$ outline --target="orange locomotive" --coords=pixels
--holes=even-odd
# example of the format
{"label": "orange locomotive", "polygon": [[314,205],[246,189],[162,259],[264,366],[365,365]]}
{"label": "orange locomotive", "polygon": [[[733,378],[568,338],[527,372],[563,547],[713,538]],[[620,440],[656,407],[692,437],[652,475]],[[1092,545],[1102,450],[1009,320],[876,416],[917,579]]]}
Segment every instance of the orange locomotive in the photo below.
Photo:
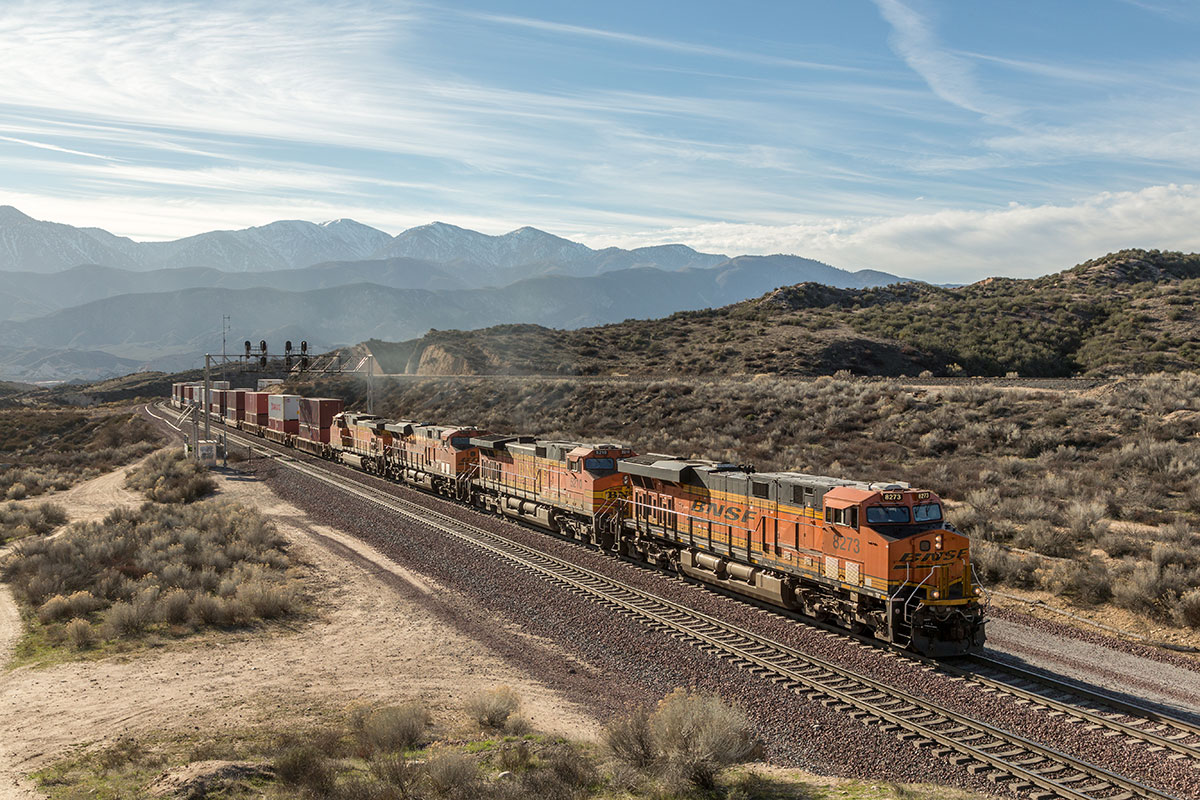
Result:
{"label": "orange locomotive", "polygon": [[756,473],[733,464],[650,455],[621,460],[620,469],[633,483],[620,547],[627,554],[675,568],[693,577],[936,657],[963,654],[983,647],[984,625],[981,591],[973,582],[968,539],[944,522],[940,500],[933,492],[913,490],[905,484],[872,484],[792,472]]}
{"label": "orange locomotive", "polygon": [[627,479],[618,470],[619,459],[634,455],[631,450],[615,445],[539,440],[529,436],[474,436],[470,442],[479,448],[478,470],[471,475],[475,503],[489,510],[536,524],[556,532],[562,532],[584,541],[606,547],[614,546],[619,522],[619,512],[629,493]]}

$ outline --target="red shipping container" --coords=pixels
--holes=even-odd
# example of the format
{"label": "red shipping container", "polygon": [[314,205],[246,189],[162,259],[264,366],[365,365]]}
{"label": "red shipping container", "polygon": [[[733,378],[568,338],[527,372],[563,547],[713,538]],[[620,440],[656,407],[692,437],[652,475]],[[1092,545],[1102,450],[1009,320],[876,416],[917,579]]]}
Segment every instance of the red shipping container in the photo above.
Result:
{"label": "red shipping container", "polygon": [[290,434],[299,434],[299,421],[295,419],[289,420],[284,420],[276,418],[268,418],[268,429]]}
{"label": "red shipping container", "polygon": [[257,416],[261,415],[265,418],[268,414],[268,399],[269,393],[253,391],[247,391],[245,394],[245,409],[246,417]]}
{"label": "red shipping container", "polygon": [[344,401],[339,398],[300,398],[299,421],[303,423],[327,429],[331,426],[333,417],[344,410]]}
{"label": "red shipping container", "polygon": [[299,437],[307,440],[329,444],[330,440],[330,435],[331,431],[330,427],[321,427],[305,423],[299,423]]}

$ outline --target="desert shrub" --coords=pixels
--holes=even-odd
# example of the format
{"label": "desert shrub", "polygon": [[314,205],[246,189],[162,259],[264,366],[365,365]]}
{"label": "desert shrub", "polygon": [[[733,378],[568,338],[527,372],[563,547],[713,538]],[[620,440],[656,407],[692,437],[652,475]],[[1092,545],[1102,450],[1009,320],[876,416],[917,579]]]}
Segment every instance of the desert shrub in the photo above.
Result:
{"label": "desert shrub", "polygon": [[1200,589],[1195,589],[1183,595],[1176,603],[1172,613],[1173,617],[1178,624],[1193,628],[1200,628]]}
{"label": "desert shrub", "polygon": [[127,463],[154,449],[161,437],[150,423],[136,415],[126,413],[108,414],[48,409],[20,408],[16,409],[0,409],[0,460],[9,465],[0,472],[0,496],[29,497],[67,488],[78,481],[100,475],[121,464]]}
{"label": "desert shrub", "polygon": [[169,591],[160,598],[157,609],[159,618],[165,622],[173,624],[180,624],[188,621],[192,597],[186,590],[175,588]]}
{"label": "desert shrub", "polygon": [[43,603],[38,610],[38,617],[41,622],[48,623],[62,619],[70,615],[71,611],[70,604],[67,598],[62,595],[55,595]]}
{"label": "desert shrub", "polygon": [[468,699],[464,709],[468,717],[485,729],[502,729],[511,714],[517,710],[520,704],[519,696],[509,687],[502,686],[475,695]]}
{"label": "desert shrub", "polygon": [[125,482],[127,487],[142,492],[152,501],[163,503],[191,503],[215,491],[216,484],[209,475],[206,468],[187,457],[180,449],[161,450],[151,455],[139,466],[129,471]]}
{"label": "desert shrub", "polygon": [[1110,599],[1112,595],[1111,576],[1103,562],[1093,559],[1081,561],[1068,561],[1057,564],[1048,577],[1048,587],[1056,593],[1070,598],[1084,605],[1096,605]]}
{"label": "desert shrub", "polygon": [[235,591],[236,598],[247,605],[254,616],[264,619],[272,619],[287,616],[294,611],[298,603],[295,591],[289,585],[257,580],[239,584]]}
{"label": "desert shrub", "polygon": [[510,743],[500,749],[496,756],[496,763],[501,771],[518,772],[528,768],[534,758],[528,741],[520,741],[514,743]]}
{"label": "desert shrub", "polygon": [[1107,526],[1101,523],[1107,511],[1106,505],[1098,501],[1074,501],[1067,506],[1066,513],[1066,521],[1069,528],[1076,540],[1100,539],[1107,530]]}
{"label": "desert shrub", "polygon": [[104,623],[107,635],[112,638],[129,638],[141,633],[145,625],[145,620],[133,603],[121,601],[112,605],[104,616]]}
{"label": "desert shrub", "polygon": [[288,747],[274,759],[274,767],[277,780],[288,786],[306,790],[319,797],[328,794],[335,784],[336,773],[324,754],[312,745]]}
{"label": "desert shrub", "polygon": [[1117,578],[1113,586],[1113,599],[1120,606],[1136,613],[1159,616],[1162,611],[1160,600],[1162,591],[1161,570],[1151,564],[1139,564]]}
{"label": "desert shrub", "polygon": [[31,535],[42,535],[50,532],[67,521],[67,516],[63,507],[57,504],[46,502],[33,506],[11,502],[0,507],[0,544]]}
{"label": "desert shrub", "polygon": [[[47,622],[107,610],[103,630],[115,637],[132,637],[156,624],[179,624],[191,619],[199,624],[224,626],[292,615],[302,609],[296,582],[288,573],[290,564],[276,530],[255,511],[227,503],[212,502],[173,506],[147,504],[139,509],[117,509],[100,522],[77,523],[53,539],[31,537],[18,542],[2,569],[20,600],[37,609],[61,594],[42,615]],[[216,596],[224,585],[227,597]]]}
{"label": "desert shrub", "polygon": [[670,784],[694,786],[703,789],[713,789],[718,774],[727,767],[745,760],[755,751],[757,744],[747,717],[741,710],[727,705],[716,695],[691,694],[682,689],[677,689],[662,700],[650,719],[651,726],[662,772]]}
{"label": "desert shrub", "polygon": [[1037,586],[1036,572],[1040,564],[1040,560],[1032,557],[1024,557],[1008,551],[1001,547],[984,542],[976,542],[972,549],[972,562],[976,575],[985,582],[991,584],[1003,584],[1023,588],[1033,588]]}
{"label": "desert shrub", "polygon": [[1018,538],[1018,543],[1023,547],[1051,557],[1068,557],[1074,555],[1078,549],[1078,536],[1075,531],[1057,527],[1045,520],[1037,520],[1028,525]]}
{"label": "desert shrub", "polygon": [[480,782],[478,767],[474,759],[463,753],[446,750],[435,751],[425,764],[425,779],[435,796],[445,798],[473,798],[477,796]]}
{"label": "desert shrub", "polygon": [[650,726],[650,716],[648,712],[640,710],[632,714],[614,719],[604,728],[602,741],[610,755],[619,762],[624,763],[638,770],[645,770],[653,764],[656,758],[655,746]]}
{"label": "desert shrub", "polygon": [[193,596],[189,609],[189,614],[192,619],[201,624],[220,627],[229,625],[232,621],[231,610],[224,598],[211,594],[201,593]]}
{"label": "desert shrub", "polygon": [[418,763],[406,759],[403,755],[391,753],[385,753],[372,758],[368,765],[371,776],[377,781],[388,786],[397,788],[404,792],[402,796],[406,797],[411,794],[423,775],[423,771]]}
{"label": "desert shrub", "polygon": [[1111,558],[1121,558],[1127,556],[1133,556],[1144,559],[1149,557],[1151,550],[1151,543],[1147,542],[1144,537],[1130,532],[1126,527],[1115,527],[1100,538],[1097,543]]}
{"label": "desert shrub", "polygon": [[520,787],[523,797],[535,797],[547,800],[570,800],[586,796],[599,779],[599,774],[595,764],[590,757],[567,744],[560,743],[543,750],[538,757],[538,768],[525,771],[521,776]]}
{"label": "desert shrub", "polygon": [[65,630],[68,641],[77,650],[83,651],[95,645],[96,639],[95,633],[91,624],[83,619],[76,618],[67,624]]}
{"label": "desert shrub", "polygon": [[370,713],[362,723],[362,739],[373,749],[390,752],[413,749],[423,742],[429,721],[429,712],[422,703],[412,702],[399,706],[379,708]]}
{"label": "desert shrub", "polygon": [[82,590],[73,593],[66,598],[70,609],[71,616],[76,617],[83,617],[104,607],[105,602],[88,591]]}

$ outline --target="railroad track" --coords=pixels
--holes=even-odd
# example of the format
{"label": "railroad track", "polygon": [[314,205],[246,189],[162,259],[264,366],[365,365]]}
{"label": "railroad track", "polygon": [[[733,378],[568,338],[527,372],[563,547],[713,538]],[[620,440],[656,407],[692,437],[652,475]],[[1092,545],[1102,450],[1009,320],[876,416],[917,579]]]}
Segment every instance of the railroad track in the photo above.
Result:
{"label": "railroad track", "polygon": [[507,538],[333,472],[233,432],[228,437],[271,456],[286,467],[466,543],[540,577],[639,620],[653,628],[690,643],[863,722],[875,724],[915,746],[925,748],[1022,795],[1041,800],[1128,800],[1135,798],[1166,800],[1170,795],[1057,750],[964,715],[783,644]]}
{"label": "railroad track", "polygon": [[[1030,703],[1077,718],[1094,729],[1104,728],[1144,744],[1153,751],[1172,751],[1169,757],[1178,759],[1189,758],[1200,767],[1200,726],[1159,711],[1146,705],[1128,701],[1037,671],[1013,665],[991,657],[980,655],[967,658],[975,667],[967,669],[948,663],[934,663],[935,667],[944,672],[985,687],[1017,696]],[[1068,697],[1082,698],[1082,704],[1067,702]]]}

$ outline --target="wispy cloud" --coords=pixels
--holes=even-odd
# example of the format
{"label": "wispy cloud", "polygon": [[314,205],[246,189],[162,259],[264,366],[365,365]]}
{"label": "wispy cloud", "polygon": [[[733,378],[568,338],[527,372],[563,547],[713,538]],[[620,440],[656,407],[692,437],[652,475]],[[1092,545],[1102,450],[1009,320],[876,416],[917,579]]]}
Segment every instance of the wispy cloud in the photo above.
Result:
{"label": "wispy cloud", "polygon": [[0,141],[13,143],[29,147],[72,155],[76,155],[99,160],[110,161],[115,160],[107,156],[93,153],[59,146],[53,144],[6,136],[0,136]]}
{"label": "wispy cloud", "polygon": [[1018,110],[1012,103],[984,92],[978,85],[971,62],[956,55],[941,45],[927,20],[921,15],[899,0],[874,0],[882,15],[893,28],[892,46],[904,60],[926,83],[936,95],[951,104],[987,117],[999,120],[1011,118]]}
{"label": "wispy cloud", "polygon": [[466,13],[465,15],[484,22],[496,23],[568,36],[597,39],[657,50],[725,59],[749,63],[797,69],[852,73],[864,73],[868,71],[864,68],[831,63],[774,56],[742,50],[733,50],[721,47],[551,21],[542,19],[498,14]]}

